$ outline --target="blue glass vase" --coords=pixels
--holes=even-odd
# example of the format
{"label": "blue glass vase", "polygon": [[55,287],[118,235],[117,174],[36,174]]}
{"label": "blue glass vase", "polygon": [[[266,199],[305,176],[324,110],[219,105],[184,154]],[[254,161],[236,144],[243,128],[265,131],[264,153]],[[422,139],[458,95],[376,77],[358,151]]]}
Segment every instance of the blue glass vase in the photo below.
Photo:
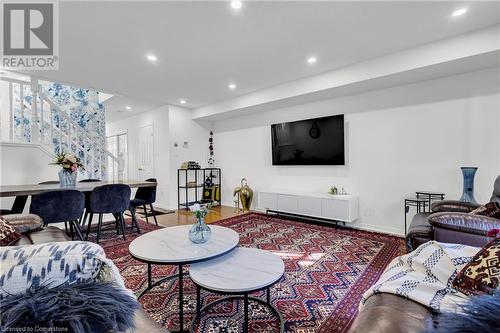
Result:
{"label": "blue glass vase", "polygon": [[463,175],[463,193],[460,199],[460,201],[473,203],[477,203],[474,197],[474,179],[476,172],[478,168],[476,167],[461,167],[461,168]]}
{"label": "blue glass vase", "polygon": [[77,172],[71,172],[70,170],[62,169],[61,169],[58,174],[61,188],[62,187],[73,187],[77,184],[76,183]]}
{"label": "blue glass vase", "polygon": [[209,226],[205,224],[204,218],[203,217],[199,217],[196,222],[191,228],[189,232],[189,238],[191,242],[198,244],[207,242],[210,239],[211,235],[211,230]]}

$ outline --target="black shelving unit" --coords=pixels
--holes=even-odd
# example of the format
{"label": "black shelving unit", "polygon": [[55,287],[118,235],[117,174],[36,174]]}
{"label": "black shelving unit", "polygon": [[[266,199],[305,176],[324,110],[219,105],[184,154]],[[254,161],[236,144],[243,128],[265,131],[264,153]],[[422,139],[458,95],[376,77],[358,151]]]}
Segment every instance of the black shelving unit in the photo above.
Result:
{"label": "black shelving unit", "polygon": [[[219,194],[219,198],[222,198],[221,185],[221,168],[201,168],[199,169],[178,169],[178,209],[189,209],[190,206],[196,203],[203,204],[213,202],[212,200],[202,200],[203,196],[203,191],[205,187],[205,179],[211,174],[215,176],[211,179],[213,183],[212,187],[218,187]],[[194,185],[189,185],[188,182],[194,182]],[[220,199],[219,201],[217,205],[220,205]]]}

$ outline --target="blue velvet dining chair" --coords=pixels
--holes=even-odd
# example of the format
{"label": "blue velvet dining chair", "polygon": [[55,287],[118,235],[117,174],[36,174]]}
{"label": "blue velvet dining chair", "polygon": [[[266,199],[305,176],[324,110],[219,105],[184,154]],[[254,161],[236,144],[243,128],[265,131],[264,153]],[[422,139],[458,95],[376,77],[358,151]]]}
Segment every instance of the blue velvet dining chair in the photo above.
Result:
{"label": "blue velvet dining chair", "polygon": [[[80,223],[81,227],[83,228],[88,217],[89,213],[89,207],[90,197],[91,191],[86,191],[85,193],[84,191],[85,199],[85,212],[83,217],[81,218]],[[88,179],[84,179],[79,181],[79,183],[99,182],[102,180],[98,179],[94,179],[90,178]]]}
{"label": "blue velvet dining chair", "polygon": [[[146,220],[149,223],[147,210],[145,205],[149,205],[150,209],[151,209],[151,213],[154,219],[156,226],[158,226],[156,215],[154,211],[153,204],[156,200],[156,195],[157,185],[149,187],[139,187],[136,192],[134,199],[130,200],[130,211],[132,215],[132,219],[135,224],[136,222],[136,215],[135,217],[136,208],[141,206],[143,207]],[[157,180],[154,178],[150,178],[145,180],[148,182],[152,182],[157,183]]]}
{"label": "blue velvet dining chair", "polygon": [[97,187],[91,192],[88,206],[89,220],[87,226],[86,236],[85,239],[87,239],[90,232],[93,215],[98,213],[98,221],[96,242],[99,243],[101,236],[103,221],[103,214],[113,214],[116,221],[116,227],[120,229],[124,240],[126,239],[125,232],[125,224],[123,214],[124,211],[128,209],[130,200],[131,190],[129,186],[124,184],[110,184]]}
{"label": "blue velvet dining chair", "polygon": [[64,222],[69,224],[72,238],[74,239],[74,231],[76,231],[77,235],[80,240],[83,240],[83,234],[80,228],[78,221],[81,217],[83,213],[85,202],[84,194],[79,191],[75,190],[64,189],[45,192],[32,196],[30,208],[30,213],[35,214],[41,217],[45,225]]}

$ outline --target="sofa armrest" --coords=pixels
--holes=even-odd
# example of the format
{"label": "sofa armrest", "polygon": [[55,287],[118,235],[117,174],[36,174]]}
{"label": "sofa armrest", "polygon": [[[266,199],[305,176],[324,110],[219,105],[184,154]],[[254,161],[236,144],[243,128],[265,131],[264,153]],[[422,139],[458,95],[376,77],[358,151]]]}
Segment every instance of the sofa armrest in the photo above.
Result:
{"label": "sofa armrest", "polygon": [[442,213],[436,213],[429,216],[429,223],[436,228],[440,228],[485,236],[492,229],[496,229],[500,228],[500,219],[479,215],[465,213],[447,212]]}
{"label": "sofa armrest", "polygon": [[481,206],[476,203],[465,202],[457,200],[443,200],[432,203],[431,208],[432,212],[457,212],[468,213]]}

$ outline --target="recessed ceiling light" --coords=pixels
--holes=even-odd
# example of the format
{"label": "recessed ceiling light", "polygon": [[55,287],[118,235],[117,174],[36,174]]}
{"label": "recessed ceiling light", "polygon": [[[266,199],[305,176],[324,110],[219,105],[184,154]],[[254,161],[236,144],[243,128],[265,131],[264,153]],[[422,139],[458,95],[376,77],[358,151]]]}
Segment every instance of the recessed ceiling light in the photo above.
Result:
{"label": "recessed ceiling light", "polygon": [[156,56],[152,54],[148,54],[146,57],[148,58],[146,59],[152,62],[156,62],[157,61],[157,57]]}
{"label": "recessed ceiling light", "polygon": [[307,59],[307,63],[309,64],[313,64],[316,63],[317,59],[316,57],[310,57]]}
{"label": "recessed ceiling light", "polygon": [[461,8],[456,10],[452,13],[451,17],[456,17],[464,15],[468,10],[467,8]]}
{"label": "recessed ceiling light", "polygon": [[234,9],[240,9],[242,6],[242,2],[240,1],[231,1],[231,7]]}
{"label": "recessed ceiling light", "polygon": [[129,106],[125,106],[126,111],[127,110],[131,110],[132,108]]}
{"label": "recessed ceiling light", "polygon": [[231,90],[235,90],[236,88],[236,84],[234,83],[230,83],[228,86],[229,89]]}
{"label": "recessed ceiling light", "polygon": [[180,101],[181,104],[186,104],[186,100],[182,99]]}

